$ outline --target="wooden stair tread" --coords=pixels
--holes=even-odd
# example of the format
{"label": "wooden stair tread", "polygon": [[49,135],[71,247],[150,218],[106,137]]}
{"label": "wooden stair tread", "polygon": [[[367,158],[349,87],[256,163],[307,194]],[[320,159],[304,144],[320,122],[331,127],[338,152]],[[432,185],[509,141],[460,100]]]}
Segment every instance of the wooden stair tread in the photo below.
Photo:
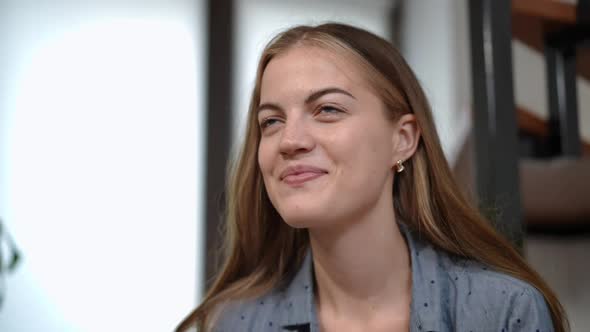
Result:
{"label": "wooden stair tread", "polygon": [[[521,106],[517,106],[516,112],[517,120],[517,128],[526,132],[532,135],[544,138],[549,135],[549,128],[548,121],[540,117],[529,110]],[[582,140],[582,155],[590,157],[590,142]]]}
{"label": "wooden stair tread", "polygon": [[566,24],[576,24],[576,5],[556,0],[512,0],[512,10],[513,14],[536,18],[544,21],[548,21]]}
{"label": "wooden stair tread", "polygon": [[[512,0],[512,31],[514,38],[522,42],[526,45],[542,54],[544,53],[544,37],[546,33],[572,26],[576,23],[576,5],[555,0]],[[578,74],[586,80],[590,80],[590,49],[586,48],[578,48],[577,53],[576,65]]]}

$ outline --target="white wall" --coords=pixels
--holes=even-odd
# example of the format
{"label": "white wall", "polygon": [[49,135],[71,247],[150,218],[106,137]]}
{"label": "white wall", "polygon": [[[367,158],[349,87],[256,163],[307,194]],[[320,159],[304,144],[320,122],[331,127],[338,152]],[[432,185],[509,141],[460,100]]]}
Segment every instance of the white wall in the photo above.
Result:
{"label": "white wall", "polygon": [[257,62],[265,45],[278,33],[285,29],[296,25],[307,24],[315,25],[331,21],[351,24],[368,30],[388,39],[390,38],[389,11],[396,1],[376,0],[371,1],[355,0],[324,0],[320,1],[306,0],[299,0],[286,2],[277,0],[237,0],[236,4],[235,45],[235,66],[234,83],[235,99],[233,107],[235,116],[234,127],[234,141],[239,141],[245,128],[245,119],[255,78]]}
{"label": "white wall", "polygon": [[201,246],[200,230],[202,201],[203,101],[203,55],[204,34],[202,1],[180,0],[133,1],[3,0],[0,4],[0,199],[0,213],[23,254],[23,263],[14,274],[7,276],[5,305],[0,311],[0,331],[169,331],[193,308],[200,293],[202,267],[197,261]]}
{"label": "white wall", "polygon": [[416,74],[430,102],[435,122],[444,152],[450,163],[454,163],[471,127],[471,86],[468,25],[468,13],[466,0],[414,0],[403,2],[401,30],[401,46],[404,56]]}

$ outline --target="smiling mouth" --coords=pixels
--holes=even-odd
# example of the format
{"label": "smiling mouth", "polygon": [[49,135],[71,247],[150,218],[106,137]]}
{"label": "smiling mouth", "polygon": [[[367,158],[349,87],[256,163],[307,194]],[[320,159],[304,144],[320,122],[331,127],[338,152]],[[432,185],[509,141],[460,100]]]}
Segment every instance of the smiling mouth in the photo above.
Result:
{"label": "smiling mouth", "polygon": [[294,186],[299,186],[309,181],[311,181],[317,178],[326,174],[328,173],[318,172],[300,172],[302,173],[288,175],[288,176],[284,177],[282,181],[289,185]]}

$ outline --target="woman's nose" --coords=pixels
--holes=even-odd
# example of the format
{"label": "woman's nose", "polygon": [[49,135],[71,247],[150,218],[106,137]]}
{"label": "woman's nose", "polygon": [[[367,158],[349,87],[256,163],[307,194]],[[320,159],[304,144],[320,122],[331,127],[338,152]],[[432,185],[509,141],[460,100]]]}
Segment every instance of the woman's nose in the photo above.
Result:
{"label": "woman's nose", "polygon": [[281,135],[279,146],[280,153],[286,156],[288,156],[311,151],[314,147],[314,141],[310,133],[308,125],[305,123],[305,119],[299,118],[297,119],[287,120],[283,128]]}

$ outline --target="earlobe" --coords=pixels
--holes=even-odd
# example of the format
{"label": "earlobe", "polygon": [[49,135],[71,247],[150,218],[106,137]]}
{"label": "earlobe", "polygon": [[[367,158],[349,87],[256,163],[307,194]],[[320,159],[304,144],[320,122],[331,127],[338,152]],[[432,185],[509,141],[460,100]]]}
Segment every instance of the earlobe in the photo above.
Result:
{"label": "earlobe", "polygon": [[420,131],[414,114],[405,114],[400,117],[395,128],[393,139],[394,140],[393,145],[394,149],[392,162],[394,163],[396,170],[400,168],[397,164],[400,159],[402,162],[406,161],[412,157],[416,150],[420,139]]}

